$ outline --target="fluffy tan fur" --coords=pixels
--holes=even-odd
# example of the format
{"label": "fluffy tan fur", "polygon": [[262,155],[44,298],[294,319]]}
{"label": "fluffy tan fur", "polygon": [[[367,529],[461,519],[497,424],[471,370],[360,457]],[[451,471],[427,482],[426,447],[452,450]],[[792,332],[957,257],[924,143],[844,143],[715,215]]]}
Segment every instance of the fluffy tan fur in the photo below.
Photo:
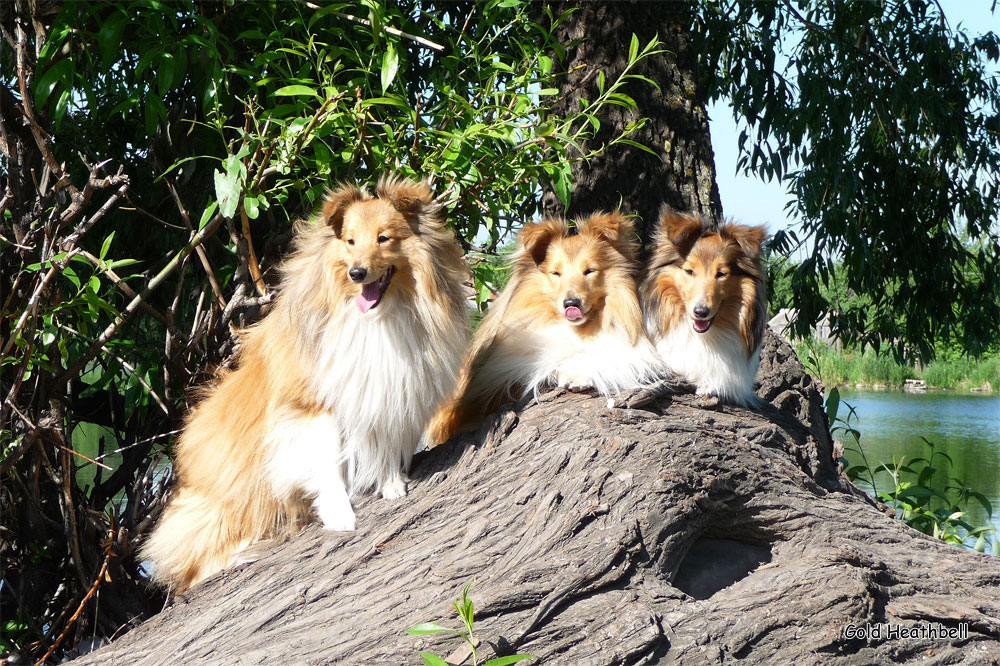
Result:
{"label": "fluffy tan fur", "polygon": [[[401,476],[436,405],[453,391],[468,330],[462,283],[467,273],[455,237],[440,218],[429,187],[390,176],[380,181],[374,198],[355,186],[345,186],[329,193],[318,217],[297,224],[293,251],[284,264],[282,282],[272,312],[245,334],[235,370],[222,377],[190,414],[175,451],[176,486],[162,518],[141,552],[155,564],[155,578],[179,591],[230,565],[239,552],[257,540],[282,537],[318,515],[331,528],[352,529],[354,518],[347,496],[374,487],[388,497],[406,493]],[[378,304],[361,309],[362,291],[376,292],[372,280],[387,281]],[[350,269],[366,269],[365,285],[349,277]]]}
{"label": "fluffy tan fur", "polygon": [[[597,349],[603,341],[620,340],[622,350],[649,346],[643,328],[635,276],[638,250],[631,221],[617,213],[598,213],[578,223],[575,232],[562,220],[550,220],[526,225],[518,236],[510,280],[474,334],[454,399],[437,413],[426,435],[431,446],[442,443],[458,432],[470,428],[505,402],[549,382],[574,388],[595,386],[604,393],[648,380],[652,373],[651,356],[616,376],[614,372],[593,376],[586,364],[559,357],[555,346]],[[569,322],[565,303],[577,300],[582,318]],[[577,361],[586,355],[576,354]]]}
{"label": "fluffy tan fur", "polygon": [[[752,403],[752,382],[766,322],[766,279],[760,247],[767,235],[764,227],[726,223],[715,229],[703,218],[666,211],[661,216],[654,238],[654,246],[641,292],[648,330],[671,369],[699,385],[699,389],[741,403]],[[735,369],[731,366],[743,366],[740,378],[720,379]]]}

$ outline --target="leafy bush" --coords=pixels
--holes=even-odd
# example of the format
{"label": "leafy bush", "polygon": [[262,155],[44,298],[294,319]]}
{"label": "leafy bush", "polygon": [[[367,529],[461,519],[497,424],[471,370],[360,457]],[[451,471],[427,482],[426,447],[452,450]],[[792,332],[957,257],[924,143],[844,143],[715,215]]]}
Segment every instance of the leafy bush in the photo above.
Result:
{"label": "leafy bush", "polygon": [[[936,450],[934,444],[925,438],[921,438],[929,448],[929,455],[908,460],[893,458],[892,463],[880,462],[873,465],[868,459],[861,444],[861,434],[854,426],[858,416],[848,403],[841,403],[838,389],[832,388],[827,396],[826,407],[832,433],[844,435],[853,440],[853,444],[845,445],[844,449],[858,455],[862,463],[853,465],[844,457],[839,460],[850,480],[867,486],[876,500],[894,510],[895,516],[911,527],[940,540],[980,552],[990,549],[994,555],[1000,556],[1000,540],[993,525],[972,525],[967,519],[969,503],[974,500],[982,506],[988,517],[992,517],[993,507],[989,498],[946,473],[954,466],[952,460],[946,453]],[[889,476],[889,484],[879,483],[879,474]],[[847,406],[847,416],[841,416],[841,406]],[[937,481],[939,471],[946,471],[942,476],[944,483]]]}
{"label": "leafy bush", "polygon": [[[434,622],[421,623],[407,630],[407,634],[416,636],[433,635],[443,633],[450,633],[463,639],[468,645],[471,652],[473,666],[504,666],[526,660],[536,658],[531,655],[523,654],[507,655],[494,658],[480,664],[477,651],[478,642],[474,634],[474,604],[468,595],[473,583],[469,583],[464,587],[461,598],[454,601],[454,606],[463,624],[464,631],[447,628]],[[447,661],[431,653],[418,652],[426,666],[447,666]]]}

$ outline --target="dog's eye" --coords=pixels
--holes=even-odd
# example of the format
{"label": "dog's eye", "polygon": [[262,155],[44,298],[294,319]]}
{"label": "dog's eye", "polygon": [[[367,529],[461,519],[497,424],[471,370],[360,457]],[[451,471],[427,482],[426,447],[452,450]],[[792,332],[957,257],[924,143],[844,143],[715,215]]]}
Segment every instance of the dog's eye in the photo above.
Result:
{"label": "dog's eye", "polygon": [[716,278],[722,278],[726,276],[727,275],[726,273],[722,271],[718,271],[716,274]]}
{"label": "dog's eye", "polygon": [[585,270],[583,272],[584,277],[585,276],[595,272],[595,269],[591,268],[589,268]]}
{"label": "dog's eye", "polygon": [[553,276],[560,277],[562,273],[554,271],[550,273]]}
{"label": "dog's eye", "polygon": [[347,242],[347,244],[351,246],[355,245],[355,243],[354,239],[348,239]]}
{"label": "dog's eye", "polygon": [[384,235],[380,235],[377,240],[379,244],[384,243],[389,241],[390,239],[389,237]]}
{"label": "dog's eye", "polygon": [[695,271],[692,269],[687,268],[689,269],[684,269],[684,272],[687,274],[692,276],[695,275]]}

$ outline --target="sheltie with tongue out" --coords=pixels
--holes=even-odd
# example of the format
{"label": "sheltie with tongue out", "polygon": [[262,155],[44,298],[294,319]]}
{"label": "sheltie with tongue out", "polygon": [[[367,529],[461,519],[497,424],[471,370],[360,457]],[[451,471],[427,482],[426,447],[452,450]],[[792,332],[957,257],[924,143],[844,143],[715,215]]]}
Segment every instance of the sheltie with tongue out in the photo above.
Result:
{"label": "sheltie with tongue out", "polygon": [[766,237],[765,227],[724,223],[716,230],[703,218],[665,210],[660,217],[646,276],[640,289],[648,332],[667,368],[696,386],[698,394],[717,397],[724,402],[754,407],[760,402],[754,392],[754,382],[766,321],[766,277],[760,248]]}
{"label": "sheltie with tongue out", "polygon": [[356,521],[350,497],[372,489],[391,500],[406,494],[405,471],[431,415],[455,387],[468,334],[468,311],[462,286],[467,273],[456,238],[440,218],[431,190],[425,185],[388,176],[378,183],[375,198],[354,186],[344,186],[326,196],[320,216],[297,225],[293,251],[282,267],[283,278],[271,313],[244,334],[236,368],[217,383],[191,413],[175,450],[176,485],[162,517],[141,553],[154,564],[154,578],[179,591],[232,564],[255,541],[282,537],[316,517],[330,530],[354,530]]}
{"label": "sheltie with tongue out", "polygon": [[455,397],[438,412],[427,431],[428,444],[434,446],[471,427],[504,403],[548,386],[561,386],[574,390],[591,388],[606,396],[647,384],[659,375],[660,363],[644,331],[637,291],[637,245],[631,221],[617,213],[599,213],[577,223],[575,230],[559,219],[526,224],[518,236],[510,280],[474,334]]}

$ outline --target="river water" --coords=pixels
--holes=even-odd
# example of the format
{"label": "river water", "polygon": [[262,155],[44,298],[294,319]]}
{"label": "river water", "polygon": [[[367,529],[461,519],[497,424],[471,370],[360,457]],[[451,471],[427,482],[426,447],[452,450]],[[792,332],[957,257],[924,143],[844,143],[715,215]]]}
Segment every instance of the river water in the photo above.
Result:
{"label": "river water", "polygon": [[[849,412],[844,402],[854,407],[858,418],[851,425],[861,433],[860,444],[873,468],[884,462],[891,467],[893,458],[911,460],[918,457],[928,458],[932,450],[921,438],[925,438],[935,445],[934,450],[946,453],[954,463],[952,467],[940,456],[936,457],[935,487],[939,489],[954,478],[961,480],[966,486],[987,496],[993,502],[994,512],[991,521],[1000,536],[1000,395],[949,391],[929,391],[925,393],[841,391],[841,407],[838,415],[843,419]],[[974,500],[968,505],[968,517],[973,525],[983,525],[990,521],[984,508]],[[884,473],[875,477],[880,490],[887,489],[892,479]],[[851,451],[845,451],[851,465],[862,463],[860,455]],[[853,441],[842,431],[835,436],[852,449]]]}

